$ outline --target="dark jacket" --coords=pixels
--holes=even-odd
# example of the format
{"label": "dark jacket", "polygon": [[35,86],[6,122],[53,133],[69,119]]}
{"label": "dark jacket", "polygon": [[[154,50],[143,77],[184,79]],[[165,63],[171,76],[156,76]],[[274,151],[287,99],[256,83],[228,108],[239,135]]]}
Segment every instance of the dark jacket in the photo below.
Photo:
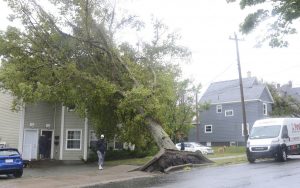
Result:
{"label": "dark jacket", "polygon": [[97,151],[100,151],[103,155],[105,153],[106,149],[106,144],[104,139],[99,139],[97,143]]}
{"label": "dark jacket", "polygon": [[180,143],[181,149],[179,150],[185,150],[185,146],[183,141],[181,141],[181,145]]}

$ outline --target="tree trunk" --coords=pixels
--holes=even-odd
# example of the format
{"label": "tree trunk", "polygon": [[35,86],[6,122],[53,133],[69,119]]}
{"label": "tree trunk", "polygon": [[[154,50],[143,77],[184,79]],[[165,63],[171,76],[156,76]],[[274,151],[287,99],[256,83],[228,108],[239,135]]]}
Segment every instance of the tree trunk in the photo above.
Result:
{"label": "tree trunk", "polygon": [[168,171],[168,169],[174,169],[178,167],[183,167],[187,165],[192,166],[195,164],[201,164],[214,163],[208,159],[199,152],[193,152],[179,151],[168,135],[157,121],[151,117],[146,117],[146,121],[148,125],[148,129],[153,137],[156,143],[160,147],[160,152],[149,161],[145,164],[136,170],[146,171],[149,172],[153,172],[157,171],[164,172]]}
{"label": "tree trunk", "polygon": [[177,150],[177,149],[167,133],[165,132],[159,123],[152,118],[147,116],[146,121],[148,124],[148,128],[156,143],[160,149],[166,149]]}

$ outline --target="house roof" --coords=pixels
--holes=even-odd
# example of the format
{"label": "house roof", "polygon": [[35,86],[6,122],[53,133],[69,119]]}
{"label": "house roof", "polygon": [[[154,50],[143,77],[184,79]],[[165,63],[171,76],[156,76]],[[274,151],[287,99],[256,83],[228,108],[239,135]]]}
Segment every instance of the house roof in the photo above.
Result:
{"label": "house roof", "polygon": [[283,86],[279,88],[279,90],[283,95],[287,95],[292,97],[300,101],[300,87],[293,88],[291,85],[283,85]]}
{"label": "house roof", "polygon": [[[216,103],[239,102],[241,99],[240,94],[239,81],[238,79],[234,80],[224,81],[219,82],[215,82],[210,85],[200,100],[200,104],[201,103],[205,102]],[[267,91],[267,95],[269,95],[269,101],[265,101],[268,102],[273,102],[273,99],[266,85],[258,82],[256,78],[255,77],[251,77],[249,78],[243,78],[243,82],[244,98],[246,100],[257,100],[261,99],[262,95],[265,90]]]}

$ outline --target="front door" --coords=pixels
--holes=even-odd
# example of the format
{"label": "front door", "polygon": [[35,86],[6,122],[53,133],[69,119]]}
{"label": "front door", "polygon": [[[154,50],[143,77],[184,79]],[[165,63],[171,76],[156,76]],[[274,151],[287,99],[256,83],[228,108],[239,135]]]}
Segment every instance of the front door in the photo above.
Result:
{"label": "front door", "polygon": [[39,153],[41,157],[41,159],[50,159],[51,157],[52,135],[52,131],[42,130],[41,135],[39,142]]}
{"label": "front door", "polygon": [[22,156],[24,160],[38,159],[37,158],[37,152],[38,134],[38,130],[24,130],[24,138],[23,151]]}

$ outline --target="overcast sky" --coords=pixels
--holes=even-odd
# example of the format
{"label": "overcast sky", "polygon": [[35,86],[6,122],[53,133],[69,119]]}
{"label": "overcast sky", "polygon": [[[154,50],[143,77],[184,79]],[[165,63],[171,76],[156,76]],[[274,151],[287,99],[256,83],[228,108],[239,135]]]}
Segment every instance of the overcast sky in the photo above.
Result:
{"label": "overcast sky", "polygon": [[290,47],[283,49],[271,49],[267,44],[260,48],[254,47],[257,42],[257,38],[262,37],[267,29],[263,27],[256,32],[247,36],[243,36],[238,33],[240,23],[241,23],[248,12],[240,10],[238,4],[227,4],[225,0],[162,0],[127,0],[126,3],[128,8],[134,11],[137,15],[141,15],[145,20],[154,15],[162,20],[171,27],[181,33],[183,44],[190,48],[193,53],[192,62],[183,66],[184,76],[192,78],[206,86],[213,81],[219,81],[238,78],[235,44],[233,40],[229,40],[229,36],[233,36],[233,32],[237,32],[239,36],[245,40],[239,43],[240,49],[240,56],[242,67],[242,74],[244,78],[248,71],[259,79],[270,82],[286,83],[291,79],[295,85],[300,86],[300,35],[290,37]]}
{"label": "overcast sky", "polygon": [[[240,47],[240,55],[243,77],[246,77],[248,71],[260,80],[284,84],[291,80],[294,86],[300,86],[300,35],[296,35],[290,38],[290,47],[281,49],[273,49],[265,45],[260,48],[254,48],[258,37],[262,37],[267,28],[261,28],[256,32],[247,36],[243,36],[238,32],[239,25],[248,12],[240,10],[238,4],[227,4],[225,0],[118,0],[118,4],[120,8],[127,9],[133,14],[137,15],[146,22],[150,22],[152,16],[162,20],[166,24],[173,30],[178,31],[182,36],[181,44],[187,46],[192,52],[192,58],[190,63],[182,65],[184,76],[185,77],[194,79],[196,83],[200,83],[205,87],[214,81],[220,81],[234,79],[238,78],[235,44],[229,37],[236,31],[240,37],[245,39],[239,43]],[[0,6],[0,30],[5,29],[8,23],[6,19],[8,13],[5,6]],[[297,28],[300,32],[300,27]]]}

